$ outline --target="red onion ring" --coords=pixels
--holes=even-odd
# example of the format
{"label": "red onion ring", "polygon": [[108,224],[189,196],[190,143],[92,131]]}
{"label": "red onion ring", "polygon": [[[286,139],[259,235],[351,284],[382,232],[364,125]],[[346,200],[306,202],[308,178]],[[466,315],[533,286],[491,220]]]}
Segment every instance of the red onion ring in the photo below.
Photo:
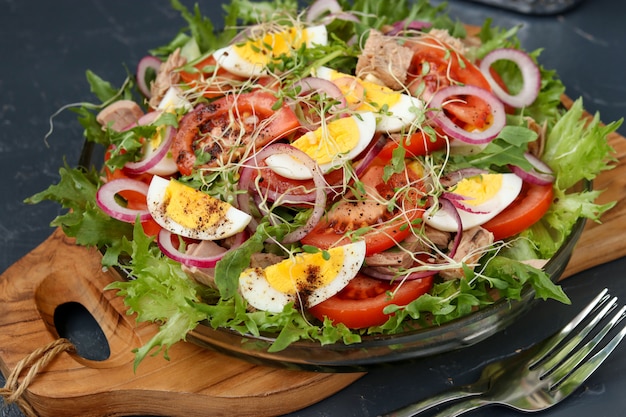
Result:
{"label": "red onion ring", "polygon": [[141,174],[146,172],[155,167],[167,154],[170,150],[171,145],[176,135],[176,129],[172,126],[166,126],[164,136],[156,149],[152,151],[150,155],[145,155],[142,160],[135,162],[127,162],[124,166],[124,171],[130,174]]}
{"label": "red onion ring", "polygon": [[469,178],[483,174],[487,174],[489,172],[484,169],[472,167],[467,168],[463,168],[449,173],[444,176],[440,179],[440,183],[445,186],[448,187],[455,185],[460,181],[465,178]]}
{"label": "red onion ring", "polygon": [[449,192],[443,192],[441,197],[449,201],[453,204],[455,208],[460,209],[466,212],[474,214],[485,214],[488,212],[475,210],[459,202],[464,201],[469,199],[467,197],[462,195]]}
{"label": "red onion ring", "polygon": [[[531,56],[524,52],[513,48],[501,48],[489,52],[482,60],[479,66],[482,73],[489,83],[494,93],[502,102],[513,107],[520,108],[531,105],[538,96],[541,86],[541,76],[539,68],[533,60]],[[505,60],[510,61],[517,65],[521,73],[523,81],[521,90],[516,95],[511,95],[504,90],[495,80],[490,72],[490,68],[493,63],[500,60]]]}
{"label": "red onion ring", "polygon": [[[326,182],[318,166],[307,154],[288,144],[280,143],[274,143],[267,146],[248,159],[243,165],[244,166],[240,172],[239,185],[240,189],[246,192],[255,189],[252,187],[254,174],[259,167],[258,161],[262,161],[271,154],[280,153],[286,154],[297,159],[310,169],[315,186],[315,196],[313,212],[311,214],[305,225],[289,233],[283,238],[282,242],[287,243],[292,243],[298,241],[312,230],[322,217],[324,213],[327,198],[326,193]],[[242,193],[238,195],[238,204],[240,209],[250,214],[250,201],[248,193]],[[256,228],[257,223],[253,220],[248,227],[251,228]]]}
{"label": "red onion ring", "polygon": [[320,18],[323,14],[327,12],[331,14],[342,12],[342,8],[337,0],[315,0],[309,7],[306,13],[305,21],[309,23],[313,22]]}
{"label": "red onion ring", "polygon": [[151,216],[147,208],[143,210],[130,209],[126,207],[121,206],[115,198],[116,195],[123,191],[134,191],[147,196],[149,186],[143,182],[132,179],[122,178],[112,180],[102,185],[96,192],[96,201],[98,206],[109,216],[118,220],[129,223],[134,223],[138,215],[140,221],[150,220]]}
{"label": "red onion ring", "polygon": [[536,185],[546,185],[554,183],[555,177],[553,171],[547,164],[533,154],[527,152],[523,155],[533,167],[529,171],[517,166],[510,165],[509,168],[518,176],[523,180]]}
{"label": "red onion ring", "polygon": [[[141,160],[136,162],[127,162],[124,167],[124,171],[130,174],[141,174],[147,172],[159,163],[166,155],[176,134],[176,129],[170,126],[167,126],[165,134],[165,140],[162,140],[157,149],[152,152],[149,157],[145,157]],[[162,113],[161,111],[153,111],[143,115],[136,123],[124,129],[128,130],[138,125],[143,126],[148,125],[157,120]]]}
{"label": "red onion ring", "polygon": [[212,268],[228,253],[239,247],[247,238],[247,233],[241,232],[235,235],[233,244],[230,249],[221,252],[206,256],[195,256],[184,253],[178,250],[171,242],[172,233],[162,227],[157,237],[157,244],[163,253],[170,258],[182,264],[190,267],[207,268]]}
{"label": "red onion ring", "polygon": [[390,269],[383,270],[377,267],[364,267],[359,271],[373,278],[389,281],[408,281],[430,277],[437,274],[437,270],[416,271],[418,272],[403,273],[398,271],[394,271]]}
{"label": "red onion ring", "polygon": [[354,170],[357,177],[361,175],[371,163],[378,155],[387,142],[387,139],[382,134],[365,152],[362,158],[359,159]]}
{"label": "red onion ring", "polygon": [[385,32],[385,35],[393,36],[408,30],[419,31],[433,27],[431,22],[416,20],[409,21],[408,23],[404,20],[395,22],[391,25],[391,29]]}
{"label": "red onion ring", "polygon": [[[487,90],[471,85],[466,85],[462,86],[449,86],[441,89],[434,94],[429,105],[430,108],[435,110],[429,110],[428,114],[434,121],[445,133],[453,138],[472,144],[481,144],[488,143],[497,136],[506,124],[506,115],[504,106],[500,100]],[[456,124],[447,116],[443,110],[444,103],[449,97],[468,95],[475,96],[485,101],[491,109],[493,120],[493,124],[483,131],[468,132]]]}
{"label": "red onion ring", "polygon": [[460,216],[454,204],[449,200],[445,198],[439,198],[439,202],[441,209],[451,216],[455,221],[457,225],[457,231],[451,249],[450,247],[449,255],[451,258],[454,257],[459,246],[462,237],[463,229],[462,221]]}
{"label": "red onion ring", "polygon": [[[317,77],[306,77],[292,84],[294,88],[300,87],[299,97],[311,93],[323,93],[327,96],[340,103],[331,106],[329,117],[332,117],[334,112],[343,109],[347,107],[347,103],[345,97],[339,87],[334,82]],[[301,124],[309,130],[315,130],[318,126],[305,120],[301,120]],[[297,100],[291,104],[292,110],[296,106]]]}
{"label": "red onion ring", "polygon": [[156,73],[158,72],[162,62],[156,57],[152,56],[146,56],[139,61],[136,74],[137,85],[141,93],[147,98],[151,97],[150,85],[146,82],[147,71],[151,69]]}

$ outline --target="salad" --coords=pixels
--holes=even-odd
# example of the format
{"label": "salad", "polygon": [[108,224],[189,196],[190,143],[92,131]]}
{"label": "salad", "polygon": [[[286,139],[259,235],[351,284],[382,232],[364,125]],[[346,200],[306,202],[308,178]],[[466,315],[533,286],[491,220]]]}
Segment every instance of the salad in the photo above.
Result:
{"label": "salad", "polygon": [[502,30],[487,22],[477,31],[447,17],[444,5],[434,6],[425,1],[400,1],[390,10],[376,0],[317,0],[300,10],[296,1],[257,2],[234,0],[224,8],[224,30],[218,32],[197,6],[192,10],[171,0],[187,24],[168,44],[152,50],[118,88],[88,70],[87,79],[100,104],[86,103],[74,108],[88,141],[104,147],[103,168],[63,166],[60,181],[27,200],[30,204],[52,199],[68,210],[51,222],[82,245],[100,248],[104,267],[121,269],[128,278],[107,286],[118,293],[138,320],[160,323],[160,331],[136,353],[136,362],[181,340],[200,323],[253,335],[270,334],[276,338],[270,350],[278,352],[297,340],[352,344],[367,334],[396,334],[420,327],[435,326],[469,314],[500,299],[519,300],[522,289],[530,285],[538,298],[570,302],[567,296],[541,267],[554,255],[580,217],[597,221],[613,204],[595,204],[600,191],[578,190],[573,186],[612,167],[612,150],[605,139],[622,121],[602,125],[598,115],[585,123],[581,98],[566,110],[559,101],[565,89],[555,73],[538,65],[539,51],[522,51],[514,29]]}

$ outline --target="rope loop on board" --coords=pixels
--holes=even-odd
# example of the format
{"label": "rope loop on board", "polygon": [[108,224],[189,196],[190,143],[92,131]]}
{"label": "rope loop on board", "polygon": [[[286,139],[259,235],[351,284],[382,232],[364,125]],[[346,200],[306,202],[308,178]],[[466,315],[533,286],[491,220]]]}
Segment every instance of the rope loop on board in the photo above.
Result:
{"label": "rope loop on board", "polygon": [[[27,417],[38,417],[30,404],[26,400],[23,395],[26,390],[36,377],[39,372],[43,369],[58,355],[63,352],[74,351],[74,346],[68,339],[60,338],[53,341],[47,345],[37,349],[18,362],[13,370],[7,377],[4,387],[0,388],[0,395],[4,400],[5,404],[9,405],[13,403],[17,404]],[[19,379],[26,369],[27,371],[21,383]]]}

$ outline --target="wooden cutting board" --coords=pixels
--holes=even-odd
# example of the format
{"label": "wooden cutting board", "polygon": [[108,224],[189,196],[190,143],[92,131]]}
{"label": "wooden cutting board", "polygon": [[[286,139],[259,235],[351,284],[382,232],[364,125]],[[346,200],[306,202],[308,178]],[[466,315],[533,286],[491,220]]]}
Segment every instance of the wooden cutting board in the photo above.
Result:
{"label": "wooden cutting board", "polygon": [[[135,325],[134,316],[126,316],[122,299],[114,295],[114,291],[102,292],[103,288],[116,278],[112,273],[102,271],[99,252],[77,246],[58,229],[47,240],[4,272],[0,278],[0,369],[6,377],[22,358],[59,338],[52,319],[56,307],[69,302],[81,303],[100,324],[110,345],[111,356],[103,361],[89,361],[73,353],[60,352],[34,379],[24,393],[25,398],[40,416],[105,416],[143,414],[178,416],[230,416],[235,411],[238,416],[272,416],[292,412],[324,399],[355,381],[364,374],[329,374],[287,370],[255,365],[198,347],[190,343],[178,343],[169,350],[170,361],[166,361],[161,354],[146,358],[134,373],[132,349],[142,345],[157,331],[154,325]],[[617,206],[603,217],[602,225],[589,221],[563,277],[626,255],[626,242],[619,231],[626,226],[626,140],[615,133],[609,139],[616,152],[619,164],[614,170],[603,173],[594,182],[595,188],[604,190],[602,201],[618,201]]]}

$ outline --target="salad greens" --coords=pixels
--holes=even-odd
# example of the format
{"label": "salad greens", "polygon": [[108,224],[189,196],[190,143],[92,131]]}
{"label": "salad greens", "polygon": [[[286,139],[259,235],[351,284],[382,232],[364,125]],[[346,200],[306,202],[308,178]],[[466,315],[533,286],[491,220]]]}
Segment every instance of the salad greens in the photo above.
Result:
{"label": "salad greens", "polygon": [[[351,330],[341,324],[335,325],[328,319],[320,325],[311,324],[298,310],[289,305],[280,313],[248,311],[246,302],[236,290],[240,272],[249,265],[252,254],[261,250],[268,236],[285,236],[290,227],[261,222],[255,233],[235,252],[228,253],[216,266],[216,290],[190,280],[179,263],[165,256],[144,232],[138,221],[135,226],[112,219],[97,206],[95,195],[103,180],[96,168],[63,166],[60,170],[60,181],[25,201],[33,204],[46,200],[56,201],[68,211],[52,221],[51,226],[59,227],[79,245],[92,246],[103,250],[103,266],[124,270],[133,279],[112,283],[108,289],[118,291],[138,320],[160,323],[159,333],[136,353],[136,367],[146,355],[163,351],[166,358],[168,347],[182,339],[202,320],[215,328],[223,327],[254,335],[269,333],[277,335],[271,351],[280,351],[296,340],[316,340],[323,344],[360,342],[362,335],[377,333],[395,334],[431,319],[438,324],[466,315],[493,302],[489,292],[495,288],[502,297],[518,300],[525,285],[530,284],[539,298],[569,302],[566,294],[541,270],[518,261],[533,258],[549,258],[562,245],[577,220],[582,217],[596,221],[614,205],[594,203],[600,191],[572,191],[572,186],[584,179],[591,180],[602,171],[611,168],[611,149],[605,137],[618,128],[621,121],[602,125],[597,114],[590,123],[582,120],[583,104],[581,98],[566,112],[559,102],[564,89],[555,72],[541,68],[541,91],[534,103],[524,109],[524,115],[508,116],[507,127],[480,154],[451,156],[443,152],[434,152],[429,163],[437,164],[444,160],[452,167],[484,167],[496,170],[512,164],[524,167],[529,164],[523,155],[537,134],[525,127],[524,116],[532,117],[538,124],[545,124],[548,133],[543,160],[556,172],[555,201],[541,221],[523,232],[515,239],[485,255],[488,260],[477,270],[465,269],[466,279],[437,282],[431,291],[405,306],[388,305],[385,313],[396,313],[383,325],[361,330]],[[328,22],[329,44],[306,52],[302,62],[284,62],[304,74],[312,67],[323,64],[346,72],[354,70],[359,52],[358,44],[350,43],[351,38],[399,21],[425,20],[459,38],[466,37],[465,27],[446,16],[445,5],[432,6],[425,0],[395,2],[393,8],[377,0],[339,0],[343,8],[352,10],[360,19],[358,23],[341,20]],[[219,32],[197,5],[190,11],[177,0],[171,0],[172,5],[187,24],[169,44],[153,49],[150,53],[164,59],[179,47],[196,63],[232,39],[240,27],[265,19],[298,15],[298,3],[293,0],[258,2],[234,0],[224,8],[225,29]],[[153,126],[136,127],[124,133],[101,128],[93,112],[114,100],[133,99],[140,103],[132,74],[119,89],[87,70],[87,80],[100,105],[87,104],[75,109],[87,140],[106,147],[117,146],[105,165],[110,169],[119,168],[133,159],[141,147],[140,137],[150,137]],[[504,30],[494,27],[488,19],[479,33],[481,45],[469,51],[477,59],[496,48],[519,48],[518,28]],[[509,86],[519,84],[519,74],[515,67],[504,63],[499,71]],[[399,172],[403,167],[404,148],[397,147],[389,168]],[[176,127],[176,117],[161,121]],[[536,60],[541,50],[529,54]]]}

